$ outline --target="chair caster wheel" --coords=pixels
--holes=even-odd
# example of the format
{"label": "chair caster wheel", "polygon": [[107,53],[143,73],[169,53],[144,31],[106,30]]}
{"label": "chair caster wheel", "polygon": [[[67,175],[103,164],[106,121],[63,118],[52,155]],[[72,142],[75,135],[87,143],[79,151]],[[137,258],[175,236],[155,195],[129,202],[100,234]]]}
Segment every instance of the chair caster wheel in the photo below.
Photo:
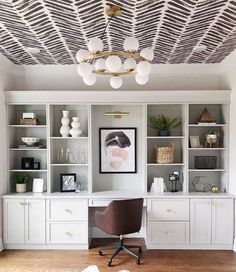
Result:
{"label": "chair caster wheel", "polygon": [[108,264],[106,265],[111,266],[112,265],[112,261],[108,261]]}
{"label": "chair caster wheel", "polygon": [[103,256],[103,253],[100,249],[98,252],[100,256]]}
{"label": "chair caster wheel", "polygon": [[141,246],[138,250],[138,252],[141,256],[142,252]]}
{"label": "chair caster wheel", "polygon": [[137,258],[136,262],[139,266],[140,264],[140,258]]}

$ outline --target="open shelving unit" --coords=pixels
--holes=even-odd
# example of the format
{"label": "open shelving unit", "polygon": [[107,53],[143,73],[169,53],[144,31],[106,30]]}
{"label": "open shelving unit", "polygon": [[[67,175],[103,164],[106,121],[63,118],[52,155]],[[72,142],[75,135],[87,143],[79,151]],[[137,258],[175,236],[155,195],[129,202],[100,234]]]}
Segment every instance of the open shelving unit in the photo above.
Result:
{"label": "open shelving unit", "polygon": [[[8,104],[8,162],[9,184],[8,189],[9,193],[15,192],[14,179],[15,173],[21,172],[28,173],[31,178],[43,178],[45,182],[45,192],[52,193],[60,191],[60,174],[67,173],[75,173],[82,186],[82,190],[90,193],[114,191],[134,191],[142,193],[149,192],[154,177],[163,177],[168,191],[172,190],[168,175],[176,171],[180,171],[180,180],[177,185],[178,191],[183,193],[196,192],[192,183],[195,177],[203,176],[209,179],[212,185],[218,186],[222,192],[228,193],[228,134],[229,104],[200,104],[179,103],[163,104],[159,103],[105,104],[49,104],[44,104]],[[100,127],[116,127],[120,128],[137,127],[137,173],[131,174],[107,174],[99,173],[99,131]],[[171,130],[171,136],[158,136],[157,131],[149,127],[148,116],[163,114],[170,118],[180,117],[182,121],[181,125]],[[79,116],[83,133],[80,138],[67,137],[61,137],[60,133],[62,110],[68,110],[71,117]],[[174,162],[166,164],[157,163],[155,151],[156,147],[165,147],[174,145]],[[219,146],[214,148],[204,147],[204,132],[210,128],[221,132],[222,138]],[[217,156],[217,164],[215,169],[196,169],[194,163],[194,156]],[[39,137],[43,148],[19,148],[18,145],[22,143],[20,137]],[[39,121],[39,125],[20,125],[19,121],[23,112],[35,112]],[[27,170],[21,169],[21,157],[33,157],[40,162],[40,170],[33,169]],[[216,123],[212,124],[196,124],[205,107],[214,116]],[[130,112],[130,114],[119,119],[111,116],[106,116],[104,112],[112,112],[119,111]],[[196,147],[190,147],[190,136],[198,136],[202,146]],[[63,150],[64,158],[59,158],[60,150]],[[28,191],[33,187],[30,183]],[[66,152],[70,155],[65,158]]]}

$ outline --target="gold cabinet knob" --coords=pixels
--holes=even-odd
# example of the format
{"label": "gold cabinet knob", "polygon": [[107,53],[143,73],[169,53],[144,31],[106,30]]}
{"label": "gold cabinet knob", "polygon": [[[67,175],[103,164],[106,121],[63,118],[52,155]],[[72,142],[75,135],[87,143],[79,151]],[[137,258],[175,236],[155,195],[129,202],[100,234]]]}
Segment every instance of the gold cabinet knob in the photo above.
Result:
{"label": "gold cabinet knob", "polygon": [[67,237],[68,236],[72,236],[73,235],[69,232],[66,232]]}
{"label": "gold cabinet knob", "polygon": [[65,209],[66,212],[71,214],[73,212],[69,209]]}
{"label": "gold cabinet knob", "polygon": [[166,212],[172,212],[172,210],[168,208],[167,210],[166,208]]}

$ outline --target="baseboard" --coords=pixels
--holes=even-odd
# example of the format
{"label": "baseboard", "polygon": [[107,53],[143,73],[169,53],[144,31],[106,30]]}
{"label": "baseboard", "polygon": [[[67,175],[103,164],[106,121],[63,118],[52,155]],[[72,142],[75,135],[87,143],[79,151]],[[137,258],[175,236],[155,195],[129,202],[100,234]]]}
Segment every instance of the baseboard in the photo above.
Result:
{"label": "baseboard", "polygon": [[0,238],[0,252],[4,250],[2,238]]}

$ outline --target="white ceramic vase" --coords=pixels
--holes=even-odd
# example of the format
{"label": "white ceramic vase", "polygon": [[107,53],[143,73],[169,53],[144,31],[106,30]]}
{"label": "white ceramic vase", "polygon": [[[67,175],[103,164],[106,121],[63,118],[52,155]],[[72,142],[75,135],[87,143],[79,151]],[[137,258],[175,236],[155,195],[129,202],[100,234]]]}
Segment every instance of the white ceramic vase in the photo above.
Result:
{"label": "white ceramic vase", "polygon": [[25,183],[23,184],[16,184],[16,192],[19,193],[25,193],[26,192],[26,188],[27,184]]}
{"label": "white ceramic vase", "polygon": [[70,125],[69,127],[70,122],[69,115],[69,111],[62,111],[63,115],[62,119],[61,120],[62,125],[60,129],[60,133],[62,136],[63,137],[68,137],[70,132]]}
{"label": "white ceramic vase", "polygon": [[80,137],[82,133],[82,131],[80,127],[81,123],[80,125],[80,118],[78,117],[72,117],[72,121],[73,120],[71,124],[72,128],[71,130],[70,128],[70,135],[73,137]]}

